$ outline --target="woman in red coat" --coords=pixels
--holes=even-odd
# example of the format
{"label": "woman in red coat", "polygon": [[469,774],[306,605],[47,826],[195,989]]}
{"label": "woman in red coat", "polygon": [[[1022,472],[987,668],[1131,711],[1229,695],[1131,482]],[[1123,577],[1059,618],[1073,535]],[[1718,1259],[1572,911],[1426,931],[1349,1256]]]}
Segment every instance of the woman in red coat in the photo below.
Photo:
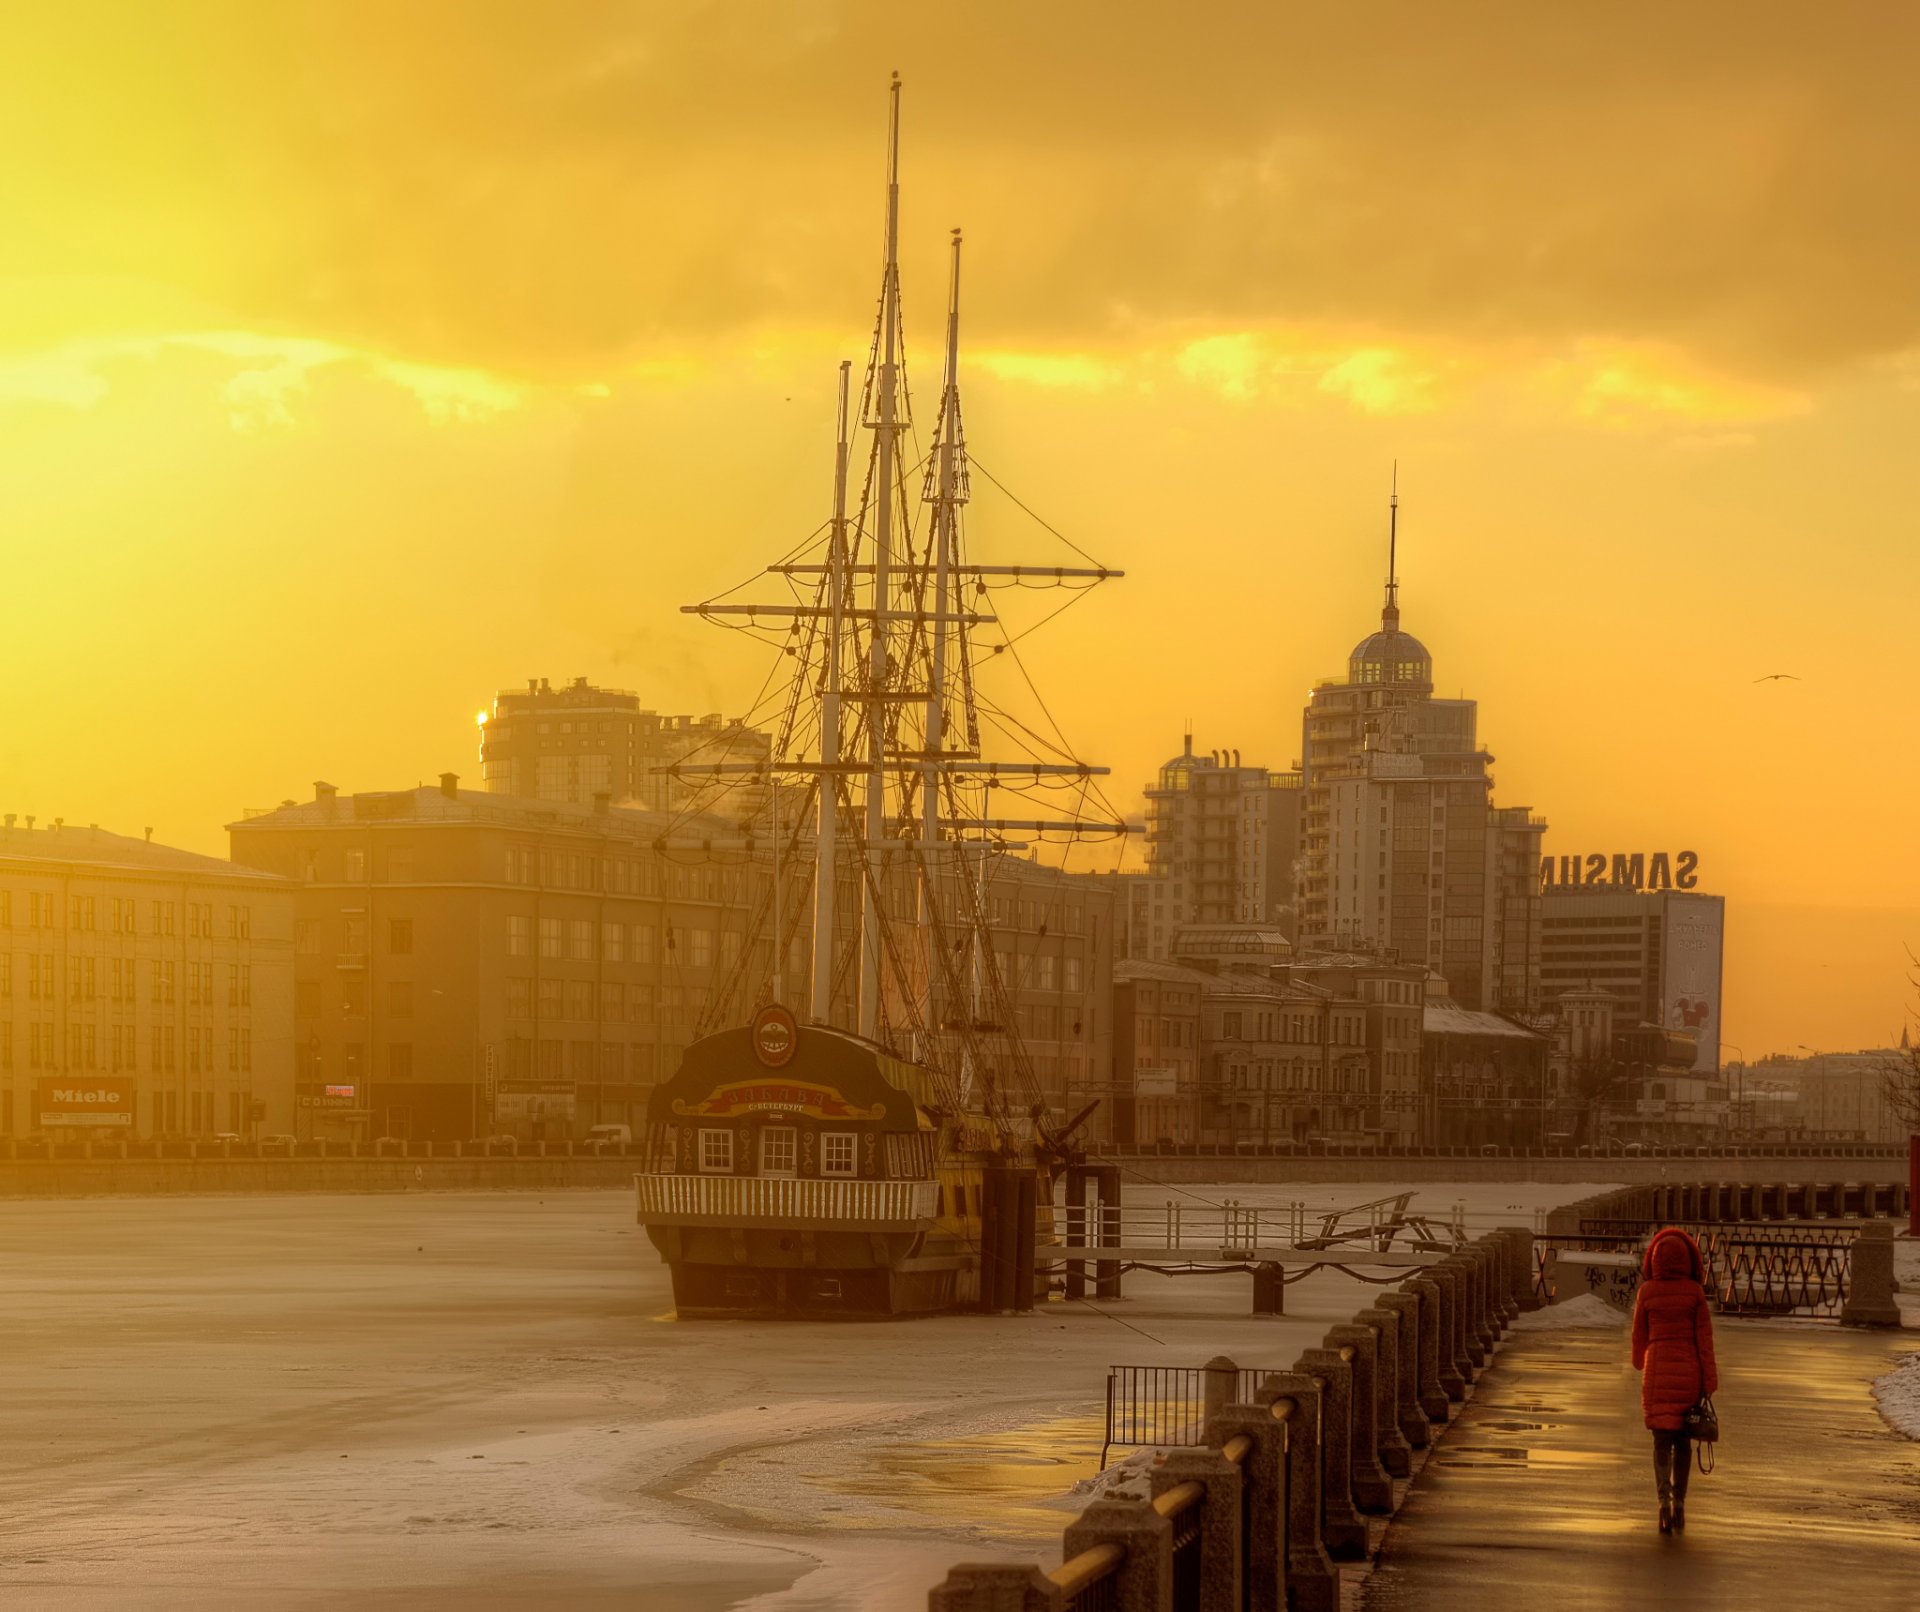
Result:
{"label": "woman in red coat", "polygon": [[1703,1287],[1704,1263],[1697,1244],[1684,1230],[1671,1227],[1658,1231],[1645,1250],[1632,1323],[1633,1365],[1643,1373],[1642,1399],[1645,1424],[1652,1430],[1660,1532],[1684,1528],[1684,1505],[1691,1465],[1691,1441],[1685,1425],[1688,1411],[1718,1387],[1711,1320]]}

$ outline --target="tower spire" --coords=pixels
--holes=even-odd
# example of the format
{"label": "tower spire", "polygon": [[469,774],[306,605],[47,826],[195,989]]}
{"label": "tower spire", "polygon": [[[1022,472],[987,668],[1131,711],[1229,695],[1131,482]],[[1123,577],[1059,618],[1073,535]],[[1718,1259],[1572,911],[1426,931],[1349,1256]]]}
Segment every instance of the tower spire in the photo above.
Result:
{"label": "tower spire", "polygon": [[1397,521],[1398,505],[1396,460],[1393,465],[1389,510],[1389,572],[1386,584],[1382,622],[1384,631],[1393,632],[1398,630],[1399,617],[1397,571]]}

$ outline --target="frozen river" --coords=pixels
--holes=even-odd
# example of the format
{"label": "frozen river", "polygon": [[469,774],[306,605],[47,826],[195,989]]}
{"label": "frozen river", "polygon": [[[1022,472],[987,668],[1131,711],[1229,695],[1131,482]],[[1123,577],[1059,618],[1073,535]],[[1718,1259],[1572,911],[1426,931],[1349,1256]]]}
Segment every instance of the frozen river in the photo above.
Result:
{"label": "frozen river", "polygon": [[[914,1606],[951,1560],[1006,1555],[1049,1560],[1075,1504],[1062,1496],[1097,1466],[1103,1377],[1108,1363],[1192,1365],[1223,1351],[1245,1365],[1282,1365],[1373,1291],[1330,1271],[1288,1288],[1286,1320],[1250,1319],[1250,1277],[1128,1278],[1127,1299],[1098,1309],[1055,1301],[1030,1316],[852,1324],[677,1323],[665,1275],[622,1192],[0,1201],[0,1257],[7,1275],[0,1395],[0,1604],[42,1607],[645,1607],[648,1612],[793,1612]],[[1531,1222],[1534,1209],[1596,1191],[1595,1185],[1422,1187],[1413,1206],[1439,1218],[1463,1198],[1470,1229]],[[1128,1201],[1350,1204],[1387,1186],[1166,1188],[1131,1182]]]}

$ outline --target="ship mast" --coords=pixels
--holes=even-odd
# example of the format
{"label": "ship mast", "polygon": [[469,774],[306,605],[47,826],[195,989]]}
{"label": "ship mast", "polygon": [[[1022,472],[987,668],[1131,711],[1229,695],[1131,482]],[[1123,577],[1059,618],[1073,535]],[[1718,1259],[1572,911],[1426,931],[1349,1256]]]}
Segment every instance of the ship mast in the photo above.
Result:
{"label": "ship mast", "polygon": [[[870,639],[866,721],[869,769],[866,782],[865,830],[868,846],[877,847],[886,839],[886,790],[887,772],[885,700],[890,671],[892,634],[888,620],[892,550],[891,524],[898,422],[896,377],[899,330],[898,271],[900,84],[897,72],[890,83],[887,199],[879,364],[876,379],[876,461],[872,599],[874,614]],[[862,882],[861,962],[858,1025],[861,1035],[874,1039],[878,1035],[883,939],[878,878],[870,873]]]}
{"label": "ship mast", "polygon": [[941,960],[937,953],[937,926],[941,841],[941,801],[950,592],[952,588],[957,510],[966,497],[959,460],[964,452],[958,388],[958,344],[961,231],[952,231],[950,287],[946,334],[945,379],[938,423],[932,522],[933,582],[930,666],[923,738],[923,764],[920,777],[921,942],[925,968],[925,1004],[922,1021],[933,1031],[941,1024],[936,997]]}
{"label": "ship mast", "polygon": [[[833,504],[826,578],[829,624],[825,648],[826,664],[820,714],[820,773],[817,787],[818,803],[812,961],[808,1017],[817,1022],[830,1022],[834,950],[839,804],[838,775],[841,733],[842,651],[846,597],[847,539],[846,499],[848,459],[850,362],[842,361],[839,373]],[[776,929],[774,943],[777,949],[785,943]]]}
{"label": "ship mast", "polygon": [[[958,381],[961,236],[952,232],[942,406],[919,498],[930,517],[923,544],[905,496],[900,431],[910,428],[899,270],[900,82],[890,82],[883,280],[860,403],[852,402],[849,364],[840,365],[832,515],[819,561],[787,559],[766,569],[795,589],[794,602],[758,603],[721,596],[682,609],[737,625],[799,663],[778,748],[767,763],[674,764],[674,775],[767,783],[774,774],[806,780],[819,794],[797,813],[813,839],[812,952],[805,1010],[814,1024],[851,1023],[859,1034],[927,1065],[950,1102],[966,1106],[990,1043],[1006,1042],[1013,1074],[1032,1085],[1008,983],[986,936],[988,869],[993,857],[1024,848],[1025,835],[1108,836],[1133,830],[1128,822],[1088,820],[1082,813],[1091,782],[1107,771],[1074,759],[1058,729],[1051,738],[997,712],[991,719],[1026,752],[1025,759],[985,760],[974,686],[975,629],[1007,630],[984,598],[989,588],[1088,588],[1120,575],[1073,546],[1086,565],[975,564],[964,551],[970,472]],[[855,956],[836,946],[841,878],[851,874],[862,887]],[[857,512],[849,511],[850,439],[856,411],[874,438]],[[1001,816],[990,808],[1008,794],[1058,812],[1046,790],[1078,791],[1069,815]],[[803,709],[811,693],[818,716],[818,760],[807,759]],[[749,986],[744,965],[713,999],[711,1017]],[[894,904],[917,894],[917,916],[900,913]],[[989,646],[994,655],[1013,648],[1017,633]],[[721,843],[703,835],[691,844],[709,853]],[[755,854],[751,836],[733,847]]]}

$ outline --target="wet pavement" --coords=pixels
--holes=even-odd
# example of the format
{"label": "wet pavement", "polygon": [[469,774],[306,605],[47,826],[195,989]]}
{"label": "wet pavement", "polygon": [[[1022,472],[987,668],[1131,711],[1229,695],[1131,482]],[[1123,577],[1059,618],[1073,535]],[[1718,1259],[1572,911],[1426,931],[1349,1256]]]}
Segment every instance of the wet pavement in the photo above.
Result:
{"label": "wet pavement", "polygon": [[1920,1603],[1920,1444],[1894,1434],[1878,1416],[1867,1385],[1902,1353],[1920,1347],[1915,1334],[1852,1331],[1818,1323],[1722,1321],[1717,1339],[1723,1386],[1715,1398],[1723,1429],[1716,1471],[1692,1474],[1684,1535],[1657,1534],[1649,1435],[1643,1426],[1624,1328],[1515,1334],[1439,1447],[1387,1535],[1383,1555],[1359,1599],[1368,1612],[1483,1612],[1487,1609],[1547,1607],[1563,1612],[1669,1607],[1694,1612],[1845,1608],[1847,1612],[1912,1612]]}

